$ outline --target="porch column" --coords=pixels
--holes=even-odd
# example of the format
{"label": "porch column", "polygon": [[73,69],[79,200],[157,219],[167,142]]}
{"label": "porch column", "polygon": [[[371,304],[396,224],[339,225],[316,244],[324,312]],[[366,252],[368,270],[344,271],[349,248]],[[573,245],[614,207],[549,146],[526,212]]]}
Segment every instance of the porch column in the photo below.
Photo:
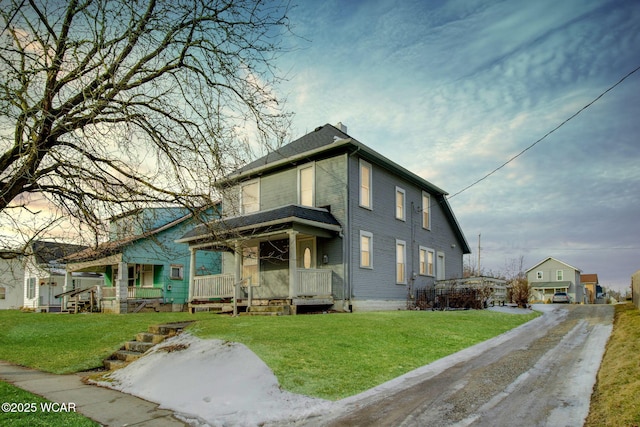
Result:
{"label": "porch column", "polygon": [[[69,270],[65,269],[65,278],[63,286],[63,293],[67,292],[67,291],[71,290],[72,284],[72,274]],[[61,310],[66,312],[69,297],[65,295],[62,299],[61,304]]]}
{"label": "porch column", "polygon": [[115,279],[116,295],[116,309],[118,313],[127,313],[128,283],[128,264],[124,262],[120,262],[118,265],[118,274]]}
{"label": "porch column", "polygon": [[193,300],[195,282],[196,262],[196,254],[197,250],[194,248],[189,248],[190,252],[189,278],[188,298],[187,303],[189,303]]}
{"label": "porch column", "polygon": [[239,288],[241,284],[242,276],[242,249],[240,241],[235,241],[234,246],[235,269],[234,276],[234,292],[233,315],[237,317],[238,311],[237,306],[237,302],[239,294]]}
{"label": "porch column", "polygon": [[297,287],[297,236],[298,232],[294,230],[291,230],[288,232],[289,236],[289,297],[290,299],[294,298],[296,293]]}

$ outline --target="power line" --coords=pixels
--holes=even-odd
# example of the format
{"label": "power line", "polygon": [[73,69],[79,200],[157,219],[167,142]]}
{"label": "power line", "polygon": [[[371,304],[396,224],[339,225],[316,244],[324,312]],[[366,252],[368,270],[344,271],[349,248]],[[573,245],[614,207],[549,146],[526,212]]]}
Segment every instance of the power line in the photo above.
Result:
{"label": "power line", "polygon": [[450,199],[458,195],[474,186],[488,178],[519,157],[567,123],[602,98],[603,96],[616,87],[629,77],[640,69],[640,66],[639,66],[633,70],[620,79],[620,80],[600,94],[594,99],[571,116],[562,122],[543,136],[514,156],[512,157],[501,165],[466,187],[447,198]]}

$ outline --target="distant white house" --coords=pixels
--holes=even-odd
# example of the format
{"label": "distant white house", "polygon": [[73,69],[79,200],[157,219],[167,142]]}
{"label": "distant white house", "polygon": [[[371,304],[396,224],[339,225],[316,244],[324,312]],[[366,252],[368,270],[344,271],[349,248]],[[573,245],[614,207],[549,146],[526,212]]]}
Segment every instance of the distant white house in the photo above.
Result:
{"label": "distant white house", "polygon": [[24,257],[9,257],[6,259],[0,256],[0,310],[9,309],[19,309],[23,304],[24,286],[23,288],[24,268]]}
{"label": "distant white house", "polygon": [[526,273],[529,285],[532,290],[532,294],[530,298],[530,302],[550,302],[555,292],[563,292],[567,293],[572,303],[586,303],[586,295],[584,286],[581,281],[581,270],[568,264],[558,260],[552,257],[548,257],[527,270]]}
{"label": "distant white house", "polygon": [[61,311],[62,299],[56,296],[63,293],[65,281],[70,279],[71,283],[70,289],[87,288],[94,285],[100,285],[104,282],[102,276],[95,274],[87,276],[72,276],[68,277],[64,265],[60,264],[57,260],[86,248],[83,246],[46,241],[34,241],[31,246],[25,260],[24,267],[24,289],[23,308],[39,311],[56,312]]}

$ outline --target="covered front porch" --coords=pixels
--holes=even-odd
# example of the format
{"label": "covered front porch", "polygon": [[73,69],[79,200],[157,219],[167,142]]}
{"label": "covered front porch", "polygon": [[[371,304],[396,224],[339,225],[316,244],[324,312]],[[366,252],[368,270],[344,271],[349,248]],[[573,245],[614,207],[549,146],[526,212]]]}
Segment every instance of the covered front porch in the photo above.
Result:
{"label": "covered front porch", "polygon": [[[139,311],[145,307],[156,307],[165,302],[165,291],[161,281],[157,279],[164,274],[162,265],[129,263],[122,260],[122,254],[116,254],[105,258],[67,264],[68,275],[74,272],[91,272],[103,274],[103,283],[95,287],[95,297],[100,310],[104,312],[124,313]],[[68,299],[64,305],[69,304]],[[72,289],[64,289],[69,292]]]}
{"label": "covered front porch", "polygon": [[[244,227],[228,227],[237,224],[237,219],[226,220],[226,233],[220,234],[201,229],[182,239],[190,243],[191,257],[190,272],[197,272],[198,253],[204,251],[219,251],[223,253],[222,274],[199,276],[192,273],[189,279],[188,305],[191,312],[204,309],[234,312],[253,312],[268,311],[267,307],[285,307],[284,312],[295,314],[300,306],[331,307],[334,303],[334,266],[330,261],[330,247],[335,245],[340,226],[330,213],[324,210],[294,206],[293,211],[276,210],[243,217]],[[313,221],[300,217],[309,211],[316,216]]]}

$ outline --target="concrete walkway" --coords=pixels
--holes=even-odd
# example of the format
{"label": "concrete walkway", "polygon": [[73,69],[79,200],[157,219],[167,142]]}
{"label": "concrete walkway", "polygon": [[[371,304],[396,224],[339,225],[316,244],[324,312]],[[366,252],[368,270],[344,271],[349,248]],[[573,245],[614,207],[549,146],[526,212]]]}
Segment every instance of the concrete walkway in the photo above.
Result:
{"label": "concrete walkway", "polygon": [[143,426],[147,427],[182,426],[188,425],[176,419],[171,411],[158,408],[158,405],[128,394],[113,390],[82,383],[82,376],[77,374],[61,375],[46,373],[14,365],[4,361],[0,361],[0,380],[10,383],[22,389],[43,397],[52,402],[71,406],[75,406],[77,412],[105,426]]}

